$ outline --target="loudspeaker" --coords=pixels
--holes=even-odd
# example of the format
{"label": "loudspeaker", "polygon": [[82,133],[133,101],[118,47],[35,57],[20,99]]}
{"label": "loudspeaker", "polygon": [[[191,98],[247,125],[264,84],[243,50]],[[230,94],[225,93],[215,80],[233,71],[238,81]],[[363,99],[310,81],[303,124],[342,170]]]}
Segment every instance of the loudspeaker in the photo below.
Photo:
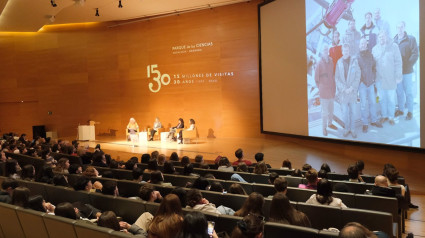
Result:
{"label": "loudspeaker", "polygon": [[44,125],[39,125],[41,126],[34,126],[32,127],[33,133],[33,139],[36,139],[34,138],[39,137],[46,138],[46,134],[45,127]]}

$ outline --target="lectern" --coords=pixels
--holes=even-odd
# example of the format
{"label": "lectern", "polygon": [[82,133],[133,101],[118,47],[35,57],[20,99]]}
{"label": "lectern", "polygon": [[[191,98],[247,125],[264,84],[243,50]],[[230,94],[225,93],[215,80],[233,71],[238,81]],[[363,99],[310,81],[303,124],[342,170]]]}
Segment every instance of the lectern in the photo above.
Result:
{"label": "lectern", "polygon": [[95,125],[94,127],[95,122],[94,121],[90,121],[90,125],[79,125],[78,128],[78,140],[83,140],[94,141],[95,139]]}

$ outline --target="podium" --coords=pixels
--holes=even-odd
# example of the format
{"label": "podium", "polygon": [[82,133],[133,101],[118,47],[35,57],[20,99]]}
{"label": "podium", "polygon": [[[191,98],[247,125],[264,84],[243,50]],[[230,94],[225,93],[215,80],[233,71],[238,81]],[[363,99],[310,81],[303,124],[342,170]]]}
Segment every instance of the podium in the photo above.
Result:
{"label": "podium", "polygon": [[83,140],[94,141],[95,139],[95,126],[93,125],[79,125],[78,128],[78,140]]}

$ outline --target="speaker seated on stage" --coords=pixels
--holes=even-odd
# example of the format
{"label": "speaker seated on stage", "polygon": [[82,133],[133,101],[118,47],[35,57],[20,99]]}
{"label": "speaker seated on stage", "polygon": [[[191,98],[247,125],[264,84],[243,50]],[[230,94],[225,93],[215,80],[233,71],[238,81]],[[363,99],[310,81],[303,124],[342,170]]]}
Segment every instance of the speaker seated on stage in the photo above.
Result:
{"label": "speaker seated on stage", "polygon": [[169,139],[174,140],[176,140],[181,137],[181,131],[184,127],[184,120],[181,118],[179,118],[178,121],[179,121],[177,125],[176,126],[171,128],[169,132]]}
{"label": "speaker seated on stage", "polygon": [[157,135],[160,135],[160,133],[165,131],[164,127],[163,129],[162,126],[162,125],[158,117],[156,117],[153,128],[148,128],[148,135],[150,136],[149,140],[152,141],[153,141],[154,136],[156,132],[158,132]]}
{"label": "speaker seated on stage", "polygon": [[189,119],[190,125],[188,129],[184,129],[180,138],[180,142],[178,143],[182,143],[183,141],[183,139],[194,139],[198,137],[197,129],[196,128],[194,119]]}
{"label": "speaker seated on stage", "polygon": [[132,140],[130,139],[130,135],[134,135],[139,131],[139,127],[135,119],[134,118],[130,118],[130,120],[127,126],[126,131],[126,137],[128,141]]}

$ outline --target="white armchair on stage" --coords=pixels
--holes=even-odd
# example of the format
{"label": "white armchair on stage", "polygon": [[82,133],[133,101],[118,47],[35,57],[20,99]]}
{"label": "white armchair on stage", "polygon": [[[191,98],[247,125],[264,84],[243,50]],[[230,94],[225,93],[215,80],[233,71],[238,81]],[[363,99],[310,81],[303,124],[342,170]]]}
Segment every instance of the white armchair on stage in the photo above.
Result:
{"label": "white armchair on stage", "polygon": [[97,123],[93,121],[90,121],[90,125],[79,125],[78,128],[78,140],[83,140],[94,141],[95,139],[95,126],[93,126]]}

